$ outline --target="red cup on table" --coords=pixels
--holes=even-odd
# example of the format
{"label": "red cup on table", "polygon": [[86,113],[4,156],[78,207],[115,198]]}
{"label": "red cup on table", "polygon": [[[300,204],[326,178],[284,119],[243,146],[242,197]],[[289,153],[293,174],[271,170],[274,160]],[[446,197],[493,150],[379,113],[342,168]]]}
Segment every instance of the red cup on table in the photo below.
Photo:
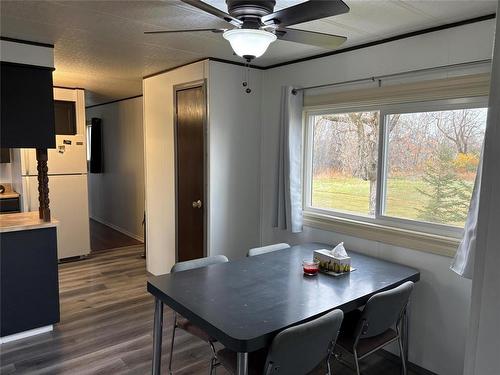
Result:
{"label": "red cup on table", "polygon": [[310,276],[314,276],[318,274],[319,270],[319,260],[313,259],[304,259],[302,263],[303,267],[303,271],[305,275]]}

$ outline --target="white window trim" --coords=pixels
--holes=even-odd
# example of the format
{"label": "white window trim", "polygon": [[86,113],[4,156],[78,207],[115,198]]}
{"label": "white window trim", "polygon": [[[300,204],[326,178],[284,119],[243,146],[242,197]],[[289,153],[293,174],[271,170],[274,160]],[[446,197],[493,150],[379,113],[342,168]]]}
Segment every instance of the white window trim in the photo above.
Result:
{"label": "white window trim", "polygon": [[[303,209],[305,225],[338,232],[367,239],[451,257],[455,254],[463,232],[463,228],[387,216],[383,214],[383,209],[386,185],[388,138],[386,134],[386,116],[395,113],[409,113],[484,107],[488,107],[488,98],[484,96],[458,99],[450,99],[400,104],[378,105],[371,103],[367,105],[353,105],[345,104],[304,110],[304,125],[303,172]],[[313,139],[312,133],[313,115],[353,112],[354,111],[380,111],[380,124],[377,189],[377,201],[375,217],[371,217],[333,210],[316,208],[311,206],[312,190],[311,192]]]}

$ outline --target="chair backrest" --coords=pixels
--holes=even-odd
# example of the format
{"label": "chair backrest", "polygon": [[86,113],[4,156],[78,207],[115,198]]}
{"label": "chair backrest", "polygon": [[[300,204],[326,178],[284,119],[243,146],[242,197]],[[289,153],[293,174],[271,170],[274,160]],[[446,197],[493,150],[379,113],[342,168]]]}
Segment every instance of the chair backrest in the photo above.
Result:
{"label": "chair backrest", "polygon": [[176,263],[171,269],[171,273],[199,268],[214,264],[224,263],[229,261],[227,257],[223,255],[214,255],[216,256],[211,256],[192,260],[180,262]]}
{"label": "chair backrest", "polygon": [[286,249],[290,248],[290,245],[286,243],[279,243],[275,244],[261,247],[253,248],[248,251],[247,256],[249,257],[263,254],[279,250]]}
{"label": "chair backrest", "polygon": [[277,335],[273,340],[269,350],[264,368],[264,375],[286,374],[287,375],[301,375],[309,373],[312,370],[324,359],[328,356],[334,345],[343,319],[343,312],[340,310],[335,310],[316,319],[284,330]]}
{"label": "chair backrest", "polygon": [[398,323],[401,316],[409,301],[410,295],[413,289],[414,283],[409,281],[397,287],[390,290],[378,293],[372,296],[366,304],[355,332],[361,338],[366,338],[375,336],[381,334],[394,325]]}

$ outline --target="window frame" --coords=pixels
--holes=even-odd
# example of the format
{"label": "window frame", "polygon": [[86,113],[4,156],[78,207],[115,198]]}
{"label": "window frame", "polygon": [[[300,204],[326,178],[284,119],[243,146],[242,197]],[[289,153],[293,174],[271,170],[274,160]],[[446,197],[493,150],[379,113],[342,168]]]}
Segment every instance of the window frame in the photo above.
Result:
{"label": "window frame", "polygon": [[[318,218],[346,223],[366,224],[370,226],[379,226],[418,233],[426,235],[452,239],[459,239],[463,233],[463,228],[447,225],[396,217],[385,215],[384,210],[387,197],[387,185],[389,138],[386,122],[389,115],[397,114],[479,108],[488,108],[488,96],[480,96],[455,99],[447,99],[406,103],[384,104],[379,105],[372,103],[366,105],[343,103],[343,104],[309,108],[305,108],[303,112],[304,127],[303,138],[303,212],[306,217]],[[376,205],[374,217],[331,209],[312,207],[312,171],[313,149],[313,130],[314,116],[326,114],[334,114],[354,112],[367,112],[370,111],[379,111],[379,129],[377,171],[376,200]]]}

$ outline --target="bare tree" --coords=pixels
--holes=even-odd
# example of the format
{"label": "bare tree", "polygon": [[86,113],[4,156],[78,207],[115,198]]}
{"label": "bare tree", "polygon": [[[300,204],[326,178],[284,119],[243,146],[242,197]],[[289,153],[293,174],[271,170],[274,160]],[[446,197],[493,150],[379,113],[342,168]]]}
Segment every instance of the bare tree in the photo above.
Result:
{"label": "bare tree", "polygon": [[[386,122],[389,148],[388,153],[388,179],[413,182],[404,188],[411,192],[414,183],[428,182],[429,163],[435,162],[441,149],[448,149],[455,161],[457,153],[478,153],[481,146],[487,110],[482,108],[444,111],[392,114],[387,117]],[[313,172],[316,179],[324,179],[317,186],[324,198],[328,193],[337,194],[346,194],[344,201],[338,206],[349,207],[348,196],[357,201],[352,205],[359,205],[360,200],[366,196],[366,184],[360,183],[358,187],[365,186],[359,190],[354,187],[352,193],[342,192],[342,184],[357,184],[352,181],[334,181],[338,177],[353,177],[366,180],[369,184],[368,212],[373,215],[376,209],[376,190],[378,171],[379,128],[379,111],[359,112],[319,115],[314,119]],[[422,193],[422,200],[421,204],[425,204],[426,195]],[[328,202],[328,206],[335,206],[335,202]],[[449,168],[455,168],[455,164],[451,163]]]}
{"label": "bare tree", "polygon": [[444,136],[456,146],[458,154],[459,153],[467,154],[470,150],[471,143],[477,143],[478,137],[482,134],[484,122],[481,112],[473,109],[463,109],[461,110],[434,112],[432,113],[436,126]]}
{"label": "bare tree", "polygon": [[348,114],[350,122],[354,125],[357,136],[357,141],[358,165],[355,174],[364,180],[369,182],[370,186],[369,199],[369,214],[375,214],[376,202],[376,191],[377,171],[378,149],[379,119],[378,112],[357,112]]}
{"label": "bare tree", "polygon": [[423,170],[426,162],[433,154],[438,143],[433,133],[429,131],[430,123],[426,120],[425,113],[420,113],[416,114],[397,114],[388,116],[392,125],[392,129],[389,135],[389,171],[391,175],[399,173],[405,174]]}
{"label": "bare tree", "polygon": [[[315,175],[329,169],[346,172],[369,182],[369,214],[375,214],[376,204],[376,188],[378,165],[379,114],[379,112],[352,112],[354,113],[327,115],[322,116],[316,122],[314,139],[315,143],[314,147],[315,153],[314,157]],[[388,131],[392,132],[399,120],[400,115],[392,115],[388,124]]]}

